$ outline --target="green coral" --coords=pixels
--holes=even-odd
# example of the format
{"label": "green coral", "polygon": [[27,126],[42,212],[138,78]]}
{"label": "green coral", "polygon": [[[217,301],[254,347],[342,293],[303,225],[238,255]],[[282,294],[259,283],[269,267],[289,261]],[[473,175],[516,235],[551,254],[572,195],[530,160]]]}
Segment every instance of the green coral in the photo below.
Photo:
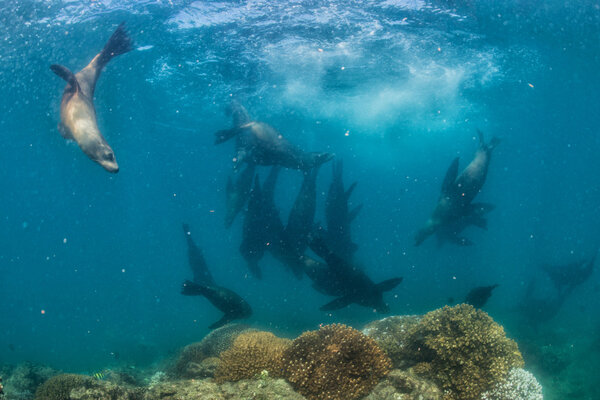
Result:
{"label": "green coral", "polygon": [[505,336],[504,329],[484,312],[466,304],[462,304],[454,307],[445,307],[426,314],[420,322],[409,330],[408,339],[409,345],[404,348],[404,357],[415,364],[414,371],[437,382],[444,391],[444,400],[476,400],[495,383],[504,379],[511,368],[523,366],[523,359],[515,342]]}
{"label": "green coral", "polygon": [[87,376],[74,374],[61,374],[49,379],[37,389],[35,396],[35,400],[69,400],[71,391],[74,389],[82,387],[87,388],[91,387],[93,384],[93,379]]}

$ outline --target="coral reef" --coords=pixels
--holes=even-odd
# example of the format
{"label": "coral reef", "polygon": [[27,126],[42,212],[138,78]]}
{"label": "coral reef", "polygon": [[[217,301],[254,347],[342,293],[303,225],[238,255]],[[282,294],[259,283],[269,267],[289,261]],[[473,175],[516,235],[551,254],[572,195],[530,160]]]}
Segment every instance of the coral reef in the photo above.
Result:
{"label": "coral reef", "polygon": [[69,400],[70,398],[71,391],[77,388],[83,388],[87,389],[92,387],[95,381],[90,377],[84,375],[70,374],[62,374],[53,377],[44,382],[37,390],[35,396],[35,400]]}
{"label": "coral reef", "polygon": [[392,316],[379,320],[374,321],[368,324],[363,328],[362,332],[366,335],[374,339],[377,343],[387,354],[391,359],[394,368],[403,369],[409,367],[407,360],[403,358],[404,351],[407,344],[407,336],[409,329],[415,326],[421,321],[422,317],[418,316],[407,315],[405,316]]}
{"label": "coral reef", "polygon": [[420,323],[409,329],[408,336],[409,345],[404,348],[404,356],[416,364],[414,368],[416,372],[437,382],[444,391],[444,400],[472,400],[479,399],[482,393],[506,377],[511,368],[523,366],[523,359],[515,342],[507,338],[502,327],[496,323],[484,312],[466,304],[462,304],[454,307],[446,307],[430,312],[424,316]]}
{"label": "coral reef", "polygon": [[483,393],[481,399],[484,400],[543,400],[542,388],[534,376],[526,370],[519,368],[512,368],[509,372],[505,380],[497,383],[488,391]]}
{"label": "coral reef", "polygon": [[212,357],[219,357],[220,353],[230,348],[237,336],[241,333],[254,330],[243,324],[228,324],[209,333],[202,341],[188,345],[180,353],[174,365],[170,370],[170,374],[178,378],[202,378],[204,371],[198,376],[198,372],[203,370],[199,367],[204,359]]}
{"label": "coral reef", "polygon": [[389,372],[385,379],[376,386],[369,395],[364,398],[364,400],[442,400],[442,393],[438,387],[433,383],[416,375],[411,371],[404,371],[396,369]]}
{"label": "coral reef", "polygon": [[29,400],[33,398],[37,388],[47,380],[60,372],[48,367],[27,362],[18,365],[9,371],[10,375],[4,375],[4,394],[5,400]]}
{"label": "coral reef", "polygon": [[346,400],[355,399],[367,394],[391,368],[391,361],[387,356],[378,346],[374,340],[354,329],[343,325],[333,324],[321,327],[318,331],[307,331],[293,341],[291,346],[284,352],[284,370],[285,376],[295,389],[309,399],[330,400]]}
{"label": "coral reef", "polygon": [[279,338],[269,332],[261,331],[246,332],[237,336],[232,345],[231,348],[221,353],[220,358],[220,362],[217,367],[214,375],[216,382],[221,383],[227,381],[236,381],[254,377],[258,375],[263,371],[267,371],[272,377],[281,377],[283,368],[282,359],[283,353],[291,344],[291,340]]}

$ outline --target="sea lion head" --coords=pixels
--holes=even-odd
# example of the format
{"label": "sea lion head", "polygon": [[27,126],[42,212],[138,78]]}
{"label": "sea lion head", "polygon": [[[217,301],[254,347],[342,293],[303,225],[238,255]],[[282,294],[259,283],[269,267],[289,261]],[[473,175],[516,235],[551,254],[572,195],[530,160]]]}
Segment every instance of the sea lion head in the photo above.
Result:
{"label": "sea lion head", "polygon": [[118,173],[119,169],[113,150],[106,144],[101,144],[96,150],[92,158],[103,167],[106,171],[113,173]]}

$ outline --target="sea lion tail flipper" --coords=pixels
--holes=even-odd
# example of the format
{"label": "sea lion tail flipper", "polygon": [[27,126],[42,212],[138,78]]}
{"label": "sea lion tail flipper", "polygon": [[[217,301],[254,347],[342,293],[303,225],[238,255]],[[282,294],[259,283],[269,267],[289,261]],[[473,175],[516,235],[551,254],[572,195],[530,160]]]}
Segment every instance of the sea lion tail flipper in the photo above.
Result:
{"label": "sea lion tail flipper", "polygon": [[225,314],[222,318],[217,321],[209,326],[209,329],[213,330],[222,327],[234,319],[228,314]]}
{"label": "sea lion tail flipper", "polygon": [[97,62],[102,66],[106,65],[112,58],[130,51],[133,49],[133,43],[126,31],[124,26],[126,22],[122,22],[108,40],[100,54]]}
{"label": "sea lion tail flipper", "polygon": [[229,140],[240,133],[243,130],[235,126],[235,128],[220,130],[215,133],[215,144],[220,144],[225,142]]}
{"label": "sea lion tail flipper", "polygon": [[338,310],[346,307],[349,305],[353,302],[353,297],[349,295],[348,295],[341,297],[337,298],[330,302],[318,308],[322,311],[329,311]]}
{"label": "sea lion tail flipper", "polygon": [[458,174],[459,158],[460,157],[456,157],[452,162],[449,167],[444,178],[442,185],[442,193],[448,193],[452,190]]}
{"label": "sea lion tail flipper", "polygon": [[477,216],[470,218],[470,222],[475,226],[481,229],[486,230],[487,230],[487,220],[484,218],[480,216]]}
{"label": "sea lion tail flipper", "polygon": [[385,292],[389,291],[393,289],[402,282],[403,278],[401,277],[396,277],[398,278],[394,278],[383,281],[375,285],[380,292]]}
{"label": "sea lion tail flipper", "polygon": [[351,222],[355,219],[362,209],[363,208],[363,204],[362,203],[358,205],[351,210],[350,211],[348,217],[349,221]]}
{"label": "sea lion tail flipper", "polygon": [[486,144],[484,138],[483,132],[477,128],[477,132],[481,148],[485,148],[488,152],[491,152],[501,141],[501,139],[497,137],[493,137],[490,141],[490,142]]}
{"label": "sea lion tail flipper", "polygon": [[53,64],[49,67],[54,73],[69,83],[76,91],[80,90],[79,84],[77,80],[75,75],[67,67],[57,64]]}
{"label": "sea lion tail flipper", "polygon": [[331,160],[334,156],[334,154],[330,153],[312,153],[312,162],[310,166],[309,164],[309,168],[316,167],[321,165]]}

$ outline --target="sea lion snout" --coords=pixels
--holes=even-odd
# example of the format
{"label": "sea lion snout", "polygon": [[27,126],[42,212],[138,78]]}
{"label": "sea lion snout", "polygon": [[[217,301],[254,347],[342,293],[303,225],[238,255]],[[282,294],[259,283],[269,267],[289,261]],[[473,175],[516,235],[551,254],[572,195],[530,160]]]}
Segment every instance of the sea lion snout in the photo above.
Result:
{"label": "sea lion snout", "polygon": [[119,171],[119,167],[116,161],[113,151],[109,147],[108,149],[104,148],[97,160],[97,161],[103,168],[109,172],[113,173],[117,173]]}

